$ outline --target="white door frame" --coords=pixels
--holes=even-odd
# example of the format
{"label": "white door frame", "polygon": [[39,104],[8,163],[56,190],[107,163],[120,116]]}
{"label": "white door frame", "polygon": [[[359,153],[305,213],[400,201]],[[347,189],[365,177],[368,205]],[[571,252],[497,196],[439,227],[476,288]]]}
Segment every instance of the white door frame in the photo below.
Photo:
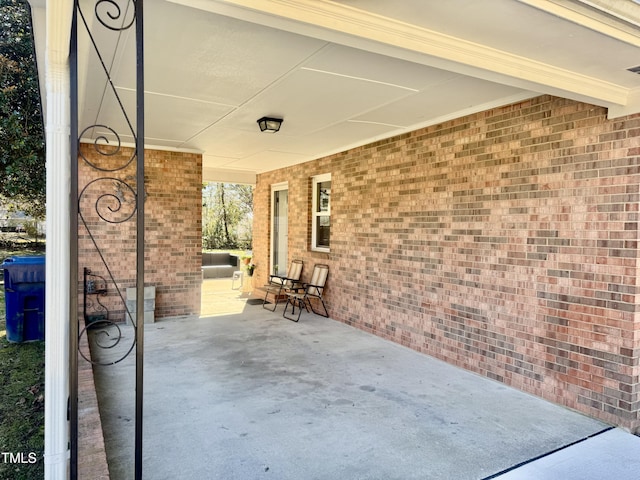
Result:
{"label": "white door frame", "polygon": [[[269,274],[274,274],[274,255],[275,251],[274,246],[275,238],[278,231],[276,224],[275,205],[275,197],[277,192],[288,191],[288,181],[271,185],[270,210],[270,226],[271,230],[269,250],[269,256],[270,260],[269,265]],[[287,231],[285,234],[285,244],[287,248],[286,254],[288,255],[288,213],[287,215]],[[277,272],[281,275],[286,274],[286,264],[287,260],[285,258],[285,270]],[[288,209],[288,199],[287,201],[287,211]]]}

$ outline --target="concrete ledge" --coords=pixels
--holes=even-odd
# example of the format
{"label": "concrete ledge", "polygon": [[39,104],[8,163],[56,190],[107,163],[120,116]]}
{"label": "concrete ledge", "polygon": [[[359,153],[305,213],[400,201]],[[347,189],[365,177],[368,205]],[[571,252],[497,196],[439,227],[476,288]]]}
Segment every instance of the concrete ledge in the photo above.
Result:
{"label": "concrete ledge", "polygon": [[[95,386],[93,365],[79,355],[78,366],[78,427],[79,431],[78,464],[78,474],[80,479],[105,480],[110,480],[101,420]],[[91,358],[86,332],[80,339],[80,349],[87,358]]]}

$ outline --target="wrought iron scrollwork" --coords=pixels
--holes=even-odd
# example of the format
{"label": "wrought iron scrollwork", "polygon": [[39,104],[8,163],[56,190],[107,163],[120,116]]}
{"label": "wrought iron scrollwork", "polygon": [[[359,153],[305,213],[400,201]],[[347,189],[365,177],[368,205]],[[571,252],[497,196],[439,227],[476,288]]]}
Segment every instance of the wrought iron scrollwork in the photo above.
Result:
{"label": "wrought iron scrollwork", "polygon": [[104,277],[95,274],[85,267],[83,287],[84,305],[83,305],[85,325],[80,331],[79,338],[91,329],[94,333],[93,338],[93,346],[103,350],[113,350],[117,352],[107,361],[92,359],[79,348],[80,356],[91,364],[105,366],[118,363],[128,356],[135,345],[134,341],[123,348],[120,344],[124,339],[123,332],[118,323],[109,318],[109,311],[99,298],[107,296],[108,290],[108,283]]}
{"label": "wrought iron scrollwork", "polygon": [[[101,174],[109,174],[89,181],[78,194],[78,216],[106,272],[106,277],[117,300],[124,308],[126,317],[137,331],[136,315],[129,310],[121,288],[100,246],[96,229],[101,229],[100,224],[116,225],[128,222],[136,217],[137,209],[137,184],[132,181],[132,175],[126,175],[128,169],[138,157],[137,149],[133,149],[131,154],[123,154],[121,135],[112,127],[102,124],[94,124],[85,128],[78,135],[78,155],[90,169]],[[123,335],[122,330],[117,321],[109,317],[109,312],[96,296],[95,301],[99,303],[105,311],[105,316],[87,324],[78,330],[78,339],[92,331],[93,345],[101,349],[110,349],[119,351],[107,361],[92,359],[79,349],[80,355],[86,360],[96,365],[112,365],[125,359],[134,350],[137,334],[122,349]],[[100,25],[114,32],[119,32],[131,28],[136,20],[136,1],[98,0],[95,4],[95,17]],[[115,98],[128,127],[130,135],[135,139],[136,135],[128,114],[110,77],[110,72],[106,65],[97,43],[79,4],[77,4],[78,13],[111,91]],[[93,137],[92,154],[86,154],[80,146],[80,141],[88,137]],[[122,179],[117,176],[118,172],[122,172]],[[85,302],[92,302],[85,295]]]}
{"label": "wrought iron scrollwork", "polygon": [[[80,5],[88,5],[91,0],[75,0],[70,53],[71,115],[71,137],[75,139],[71,146],[71,192],[78,202],[73,202],[70,224],[71,237],[71,278],[74,285],[78,282],[77,259],[80,238],[84,231],[100,264],[95,267],[103,276],[85,270],[84,295],[85,318],[88,307],[92,313],[91,321],[80,327],[80,319],[71,322],[71,347],[79,353],[70,357],[69,406],[70,453],[69,474],[72,480],[78,479],[79,430],[78,425],[78,359],[82,358],[96,365],[112,365],[122,361],[135,351],[136,377],[135,421],[135,450],[134,479],[142,479],[143,329],[142,295],[144,287],[144,99],[143,0],[94,0],[92,9],[86,13],[95,17],[88,21]],[[99,63],[98,70],[104,72],[105,88],[101,99],[115,99],[123,126],[116,128],[97,122],[80,128],[78,48],[79,32],[86,34],[89,55]],[[111,61],[106,62],[93,33],[100,30],[111,35],[110,45],[123,45],[119,37],[122,32],[135,26],[136,85],[135,116],[130,117],[111,77]],[[100,242],[107,237],[123,240],[135,240],[135,273],[137,309],[128,305],[117,278],[131,278],[128,270],[124,277],[113,272],[119,268],[102,250]],[[91,345],[106,353],[93,359],[80,348],[83,335],[89,336],[91,330]],[[133,327],[133,336],[129,342],[131,330],[123,327],[121,322],[124,318],[113,319],[107,306],[119,314],[122,310],[112,308],[117,302],[122,305],[127,320]],[[122,138],[133,139],[135,147],[130,154],[122,145]],[[79,167],[84,166],[86,185],[79,186]],[[77,297],[71,300],[72,311],[77,311],[78,304]],[[89,137],[94,144],[81,146]],[[92,257],[91,264],[99,264]]]}
{"label": "wrought iron scrollwork", "polygon": [[[94,228],[99,226],[101,222],[112,225],[123,224],[130,221],[137,214],[137,193],[135,187],[123,179],[110,176],[95,179],[87,183],[79,194],[78,203],[78,213],[81,223],[88,235],[101,262],[118,300],[124,306],[125,314],[135,331],[138,327],[134,312],[130,311],[121,289],[107,259],[104,254],[94,233]],[[86,360],[95,365],[113,365],[125,359],[134,350],[136,339],[135,334],[129,343],[121,349],[120,343],[123,339],[122,331],[116,320],[109,318],[108,311],[96,295],[95,299],[106,313],[104,317],[88,324],[85,317],[85,326],[79,330],[79,339],[91,329],[94,346],[101,349],[112,349],[115,353],[106,360],[91,358],[86,355],[79,349],[80,355]],[[106,280],[104,290],[96,293],[106,295]],[[85,303],[91,301],[85,295]],[[87,288],[87,282],[85,281],[85,293]]]}
{"label": "wrought iron scrollwork", "polygon": [[[128,8],[124,9],[120,6],[118,1],[113,0],[100,0],[96,2],[95,9],[95,14],[97,19],[104,27],[114,31],[121,31],[129,29],[135,21],[136,15],[136,3],[131,1],[121,2],[126,4],[126,7],[131,7],[131,12],[128,16]],[[116,24],[120,21],[120,25]]]}
{"label": "wrought iron scrollwork", "polygon": [[[131,0],[123,0],[119,2],[115,0],[97,0],[95,7],[95,13],[97,21],[106,28],[115,32],[121,32],[132,27],[137,17],[137,9],[136,2]],[[129,133],[137,144],[137,135],[119,94],[111,79],[110,70],[101,53],[95,38],[79,4],[77,4],[78,14],[82,21],[89,39],[109,87],[109,90],[116,100],[123,116],[128,126]],[[121,143],[121,136],[109,126],[98,124],[87,126],[81,133],[79,139],[83,138],[84,134],[90,130],[106,129],[116,140],[116,149],[106,147],[110,144],[108,136],[100,132],[94,142],[94,147],[99,154],[106,157],[114,155],[120,151]],[[107,169],[96,167],[99,171],[114,171],[119,169]],[[134,159],[136,152],[125,165],[129,165]],[[121,7],[119,3],[124,3],[126,8]],[[87,159],[83,156],[84,160],[89,163]],[[131,19],[127,13],[130,13]]]}
{"label": "wrought iron scrollwork", "polygon": [[[120,137],[117,132],[110,127],[105,125],[96,124],[86,128],[80,133],[80,138],[84,138],[86,133],[94,129],[98,130],[100,129],[108,131],[115,140],[115,143],[109,140],[109,136],[102,132],[98,134],[93,143],[93,148],[99,156],[98,158],[105,159],[119,155],[122,151],[122,146]],[[109,167],[99,165],[95,160],[90,160],[79,148],[79,154],[83,161],[96,170],[104,172],[113,172],[125,169],[136,159],[136,153],[134,149],[128,159],[122,163]]]}
{"label": "wrought iron scrollwork", "polygon": [[[91,236],[91,230],[88,226],[88,222],[85,217],[94,212],[102,221],[113,224],[117,224],[126,222],[132,219],[136,213],[137,197],[137,193],[133,186],[125,180],[114,177],[104,177],[93,180],[86,185],[81,192],[79,198],[79,214],[82,222]],[[93,198],[94,204],[92,210],[87,210],[85,203],[90,203]],[[95,247],[99,250],[99,246],[95,243]]]}
{"label": "wrought iron scrollwork", "polygon": [[[122,361],[135,351],[136,377],[135,421],[135,480],[142,479],[143,332],[144,315],[141,311],[144,285],[144,97],[143,0],[93,0],[93,10],[87,9],[87,15],[95,16],[88,22],[79,0],[75,0],[70,56],[71,86],[71,111],[72,153],[72,177],[71,192],[78,202],[74,202],[70,224],[72,238],[71,247],[72,257],[79,252],[79,239],[85,232],[100,263],[94,270],[100,271],[102,277],[85,270],[85,315],[88,307],[94,315],[81,329],[79,319],[70,326],[72,347],[79,352],[70,359],[70,479],[78,479],[78,357],[97,365],[112,365]],[[115,101],[120,110],[116,113],[122,121],[122,127],[114,128],[97,121],[92,125],[79,127],[78,89],[78,34],[80,30],[87,35],[91,58],[96,59],[104,75],[105,85],[101,98]],[[96,40],[102,38],[92,34],[99,29],[111,35],[110,45],[124,45],[119,40],[122,32],[135,26],[136,70],[135,116],[130,117],[123,101],[111,78],[112,61],[106,61]],[[103,238],[135,241],[135,279],[137,307],[129,307],[117,278],[131,278],[129,269],[124,276],[115,273],[122,263],[117,266],[113,259],[104,253],[100,243]],[[83,335],[90,337],[92,347],[100,349],[105,354],[90,358],[80,347]],[[133,327],[133,336],[129,342],[131,330],[123,327],[122,318],[112,318],[107,306],[118,313],[124,310],[126,319]],[[133,139],[135,147],[130,154],[122,145],[123,138]],[[81,188],[78,184],[80,165],[87,180]],[[78,281],[77,266],[71,263],[73,284]],[[73,310],[77,310],[78,304],[75,298],[71,300]],[[123,310],[111,308],[117,303],[123,306]],[[80,144],[90,138],[93,145]],[[105,283],[97,287],[95,280]]]}
{"label": "wrought iron scrollwork", "polygon": [[[101,319],[84,326],[80,332],[80,336],[85,335],[90,328],[94,331],[93,344],[96,347],[105,350],[118,348],[125,337],[119,324],[113,320],[105,319]],[[107,360],[96,360],[89,357],[79,348],[79,353],[82,358],[94,365],[103,366],[115,365],[128,357],[135,346],[135,342],[124,346],[124,350],[117,352],[114,357]]]}

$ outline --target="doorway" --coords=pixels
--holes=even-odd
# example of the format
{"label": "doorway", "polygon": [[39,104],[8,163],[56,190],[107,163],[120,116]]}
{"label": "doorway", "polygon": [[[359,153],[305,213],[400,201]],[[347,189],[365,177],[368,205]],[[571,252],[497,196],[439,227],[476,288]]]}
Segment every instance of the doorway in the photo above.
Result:
{"label": "doorway", "polygon": [[270,265],[270,270],[272,274],[286,274],[288,255],[288,182],[272,185],[271,192],[272,207],[271,224],[271,236],[272,240],[271,244]]}

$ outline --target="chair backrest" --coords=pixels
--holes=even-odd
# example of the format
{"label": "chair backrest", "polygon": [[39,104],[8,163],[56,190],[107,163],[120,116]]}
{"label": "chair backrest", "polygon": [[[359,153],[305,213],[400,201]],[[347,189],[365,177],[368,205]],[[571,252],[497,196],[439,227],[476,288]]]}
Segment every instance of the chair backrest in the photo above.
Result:
{"label": "chair backrest", "polygon": [[329,271],[329,266],[324,264],[316,264],[314,268],[307,292],[308,295],[316,296],[321,297],[323,289],[327,280]]}
{"label": "chair backrest", "polygon": [[289,270],[287,274],[287,278],[294,280],[299,280],[302,272],[303,266],[303,261],[301,260],[293,260],[290,265]]}
{"label": "chair backrest", "polygon": [[300,279],[303,267],[303,261],[298,259],[291,261],[289,269],[286,276],[287,280],[285,280],[284,284],[290,286],[295,281],[301,280]]}

